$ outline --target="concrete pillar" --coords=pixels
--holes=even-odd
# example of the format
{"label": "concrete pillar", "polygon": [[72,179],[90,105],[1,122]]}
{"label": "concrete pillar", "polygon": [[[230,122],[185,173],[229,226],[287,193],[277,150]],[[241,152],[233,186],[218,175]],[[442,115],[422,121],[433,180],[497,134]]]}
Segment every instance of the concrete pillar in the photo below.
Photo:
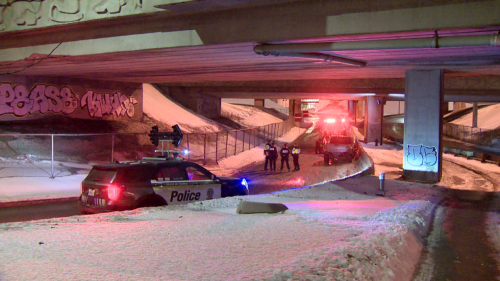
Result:
{"label": "concrete pillar", "polygon": [[294,105],[294,101],[293,99],[289,99],[288,102],[289,115],[289,119],[294,119],[295,112],[294,109],[295,108]]}
{"label": "concrete pillar", "polygon": [[349,118],[355,122],[356,120],[357,102],[358,101],[350,100],[348,102]]}
{"label": "concrete pillar", "polygon": [[428,183],[440,182],[442,171],[442,115],[443,95],[443,70],[407,70],[405,82],[406,87],[405,94],[405,117],[403,167],[403,177],[407,179]]}
{"label": "concrete pillar", "polygon": [[359,100],[355,103],[357,104],[356,115],[356,119],[362,119],[364,118],[364,114],[365,110],[364,111],[365,105],[365,100]]}
{"label": "concrete pillar", "polygon": [[264,99],[255,99],[254,101],[254,105],[257,106],[264,107],[265,104]]}
{"label": "concrete pillar", "polygon": [[478,117],[478,109],[477,102],[474,102],[473,105],[473,112],[472,127],[476,128],[477,127]]}
{"label": "concrete pillar", "polygon": [[205,94],[199,89],[190,87],[162,87],[160,89],[174,100],[179,103],[185,107],[198,114],[208,118],[217,118],[221,116],[221,98],[220,98]]}
{"label": "concrete pillar", "polygon": [[456,112],[466,108],[466,104],[463,102],[454,102],[453,105],[453,112]]}
{"label": "concrete pillar", "polygon": [[382,122],[383,106],[384,102],[381,98],[374,96],[370,96],[366,98],[365,115],[365,121],[364,125],[365,129],[365,138],[364,142],[367,143],[372,142],[381,143],[382,137]]}

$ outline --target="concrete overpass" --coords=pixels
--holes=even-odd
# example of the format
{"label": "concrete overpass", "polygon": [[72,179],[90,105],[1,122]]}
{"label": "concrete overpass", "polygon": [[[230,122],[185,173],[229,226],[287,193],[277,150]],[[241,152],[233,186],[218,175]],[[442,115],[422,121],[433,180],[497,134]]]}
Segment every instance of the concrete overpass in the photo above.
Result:
{"label": "concrete overpass", "polygon": [[[278,98],[365,99],[370,110],[367,127],[368,141],[380,130],[378,101],[399,98],[388,94],[405,93],[408,135],[405,135],[405,154],[414,156],[404,164],[405,176],[433,182],[441,176],[440,114],[443,101],[500,101],[500,1],[442,0],[357,1],[297,0],[113,0],[25,1],[7,0],[1,5],[0,34],[0,118],[35,118],[51,110],[55,113],[73,114],[78,106],[90,108],[87,112],[77,114],[79,118],[105,116],[101,112],[114,112],[108,116],[140,116],[142,110],[132,105],[141,103],[140,83],[152,83],[178,99],[215,108],[219,97]],[[112,107],[119,100],[123,108]],[[431,130],[428,124],[436,124]],[[78,97],[72,100],[71,93]]]}

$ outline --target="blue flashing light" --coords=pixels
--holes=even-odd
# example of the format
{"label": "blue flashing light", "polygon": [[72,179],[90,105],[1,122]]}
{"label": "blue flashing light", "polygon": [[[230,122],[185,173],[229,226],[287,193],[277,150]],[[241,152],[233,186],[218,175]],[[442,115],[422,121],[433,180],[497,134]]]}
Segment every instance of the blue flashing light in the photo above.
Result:
{"label": "blue flashing light", "polygon": [[189,154],[189,150],[185,149],[183,150],[183,154],[188,155]]}
{"label": "blue flashing light", "polygon": [[241,185],[245,186],[248,190],[248,183],[246,179],[244,177],[241,182]]}

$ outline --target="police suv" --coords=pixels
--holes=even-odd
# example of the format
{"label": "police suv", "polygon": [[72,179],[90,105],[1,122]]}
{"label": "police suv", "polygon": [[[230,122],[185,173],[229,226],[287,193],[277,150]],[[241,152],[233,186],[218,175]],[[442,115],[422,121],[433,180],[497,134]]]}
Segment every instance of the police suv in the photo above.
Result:
{"label": "police suv", "polygon": [[249,194],[247,179],[224,177],[218,177],[199,165],[194,163],[175,158],[157,157],[159,158],[145,158],[140,161],[136,161],[95,165],[81,184],[81,193],[78,204],[80,212],[84,214],[135,209],[135,208],[182,204],[231,196],[245,195]]}

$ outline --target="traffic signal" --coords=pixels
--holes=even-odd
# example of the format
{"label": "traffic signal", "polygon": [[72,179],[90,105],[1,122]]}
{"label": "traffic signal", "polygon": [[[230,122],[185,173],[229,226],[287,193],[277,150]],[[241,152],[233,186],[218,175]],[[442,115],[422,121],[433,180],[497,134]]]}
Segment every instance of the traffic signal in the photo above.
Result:
{"label": "traffic signal", "polygon": [[174,125],[173,127],[172,125],[173,131],[172,138],[172,142],[175,147],[177,147],[179,146],[183,136],[183,134],[179,126],[178,125]]}
{"label": "traffic signal", "polygon": [[156,125],[152,127],[152,129],[149,134],[149,137],[153,145],[156,147],[159,145],[159,137],[158,126]]}

